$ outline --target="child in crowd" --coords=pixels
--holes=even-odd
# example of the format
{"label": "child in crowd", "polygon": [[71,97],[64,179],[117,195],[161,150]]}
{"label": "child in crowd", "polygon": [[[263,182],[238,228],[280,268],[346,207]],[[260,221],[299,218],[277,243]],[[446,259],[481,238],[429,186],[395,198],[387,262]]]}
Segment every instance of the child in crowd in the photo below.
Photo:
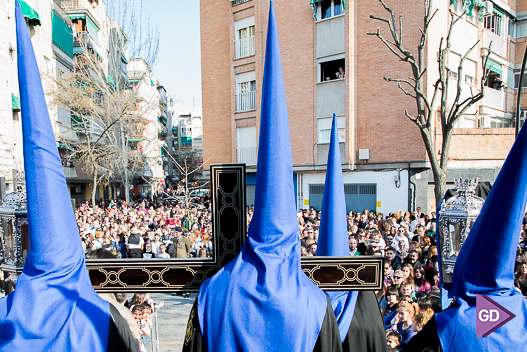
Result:
{"label": "child in crowd", "polygon": [[426,322],[425,319],[425,315],[423,314],[417,314],[414,318],[413,320],[412,329],[413,332],[417,333],[422,330],[423,327]]}
{"label": "child in crowd", "polygon": [[[152,329],[152,308],[149,304],[145,303],[143,306],[143,316],[142,318],[146,323],[151,333]],[[147,348],[149,344],[150,335],[145,335],[144,337],[143,335],[143,340],[145,348]]]}
{"label": "child in crowd", "polygon": [[401,340],[401,336],[398,332],[394,331],[393,331],[386,334],[387,343],[389,352],[395,352],[399,351],[400,344]]}
{"label": "child in crowd", "polygon": [[143,306],[139,305],[134,305],[131,311],[136,321],[139,331],[141,338],[139,342],[140,352],[146,352],[146,348],[144,344],[145,336],[149,337],[151,332],[146,322],[143,318]]}

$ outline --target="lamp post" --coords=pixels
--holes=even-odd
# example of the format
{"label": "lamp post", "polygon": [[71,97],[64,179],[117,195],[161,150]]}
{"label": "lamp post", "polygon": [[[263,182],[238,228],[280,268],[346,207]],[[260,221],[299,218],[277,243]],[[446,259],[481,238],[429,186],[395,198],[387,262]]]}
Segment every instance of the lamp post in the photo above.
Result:
{"label": "lamp post", "polygon": [[[0,243],[1,241],[0,256],[1,270],[9,275],[7,282],[15,283],[24,268],[25,259],[29,249],[29,238],[27,212],[26,194],[25,189],[24,174],[13,169],[13,176],[15,187],[15,191],[5,195],[0,206]],[[6,289],[6,293],[9,293],[10,289]]]}
{"label": "lamp post", "polygon": [[441,261],[442,278],[444,283],[452,283],[452,276],[455,264],[461,248],[469,234],[470,230],[479,214],[484,203],[483,199],[475,195],[475,189],[479,181],[479,178],[465,179],[461,178],[454,180],[456,186],[457,194],[443,202],[438,215],[438,230],[439,238],[438,249]]}

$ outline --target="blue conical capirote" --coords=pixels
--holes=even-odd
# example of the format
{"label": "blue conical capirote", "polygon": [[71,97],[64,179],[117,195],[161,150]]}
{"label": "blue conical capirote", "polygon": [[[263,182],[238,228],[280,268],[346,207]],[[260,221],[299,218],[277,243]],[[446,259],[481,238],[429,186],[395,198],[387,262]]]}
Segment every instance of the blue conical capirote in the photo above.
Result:
{"label": "blue conical capirote", "polygon": [[[459,253],[454,269],[452,287],[456,300],[456,306],[436,315],[439,336],[444,350],[453,351],[523,351],[527,345],[527,336],[525,328],[527,324],[527,304],[521,293],[514,288],[514,275],[516,251],[527,202],[527,130],[522,128],[488,196],[480,213]],[[485,338],[476,338],[476,294],[484,294],[516,315],[516,317]]]}
{"label": "blue conical capirote", "polygon": [[205,343],[208,351],[312,351],[325,316],[327,300],[323,292],[310,281],[301,269],[299,231],[296,213],[291,150],[286,101],[282,73],[277,29],[273,5],[271,1],[269,15],[262,94],[262,101],[254,213],[249,229],[248,237],[239,255],[201,286],[198,298],[198,316]]}
{"label": "blue conical capirote", "polygon": [[[347,233],[347,226],[346,207],[340,150],[338,137],[337,119],[335,113],[333,116],[325,182],[322,205],[322,216],[320,222],[318,243],[316,256],[350,256]],[[342,343],[346,339],[352,320],[358,295],[358,292],[336,291],[330,291],[325,293],[329,296],[338,324]]]}
{"label": "blue conical capirote", "polygon": [[77,350],[106,351],[108,341],[109,309],[108,303],[100,299],[91,286],[84,260],[84,255],[69,195],[48,112],[38,68],[25,20],[17,0],[15,10],[16,24],[18,73],[22,119],[24,164],[25,170],[29,236],[30,247],[23,271],[17,282],[16,291],[0,301],[0,350],[21,351],[70,351]]}

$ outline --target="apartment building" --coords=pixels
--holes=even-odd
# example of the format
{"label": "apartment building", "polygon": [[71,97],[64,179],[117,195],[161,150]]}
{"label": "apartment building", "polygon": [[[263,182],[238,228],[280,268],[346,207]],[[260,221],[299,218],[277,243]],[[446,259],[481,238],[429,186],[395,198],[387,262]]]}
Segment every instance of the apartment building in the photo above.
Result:
{"label": "apartment building", "polygon": [[[380,28],[385,35],[389,35],[388,29],[369,15],[386,17],[387,13],[378,0],[345,1],[341,0],[274,0],[279,34],[282,64],[288,109],[293,157],[293,167],[298,209],[321,205],[332,114],[337,114],[347,209],[359,211],[369,207],[383,213],[420,207],[429,211],[435,209],[434,189],[429,160],[418,128],[404,116],[405,109],[415,114],[415,102],[400,91],[396,84],[385,82],[384,77],[407,78],[411,71],[375,37],[367,34]],[[478,43],[465,62],[463,78],[451,73],[451,88],[460,80],[464,97],[478,91],[485,69],[490,71],[484,98],[457,123],[452,142],[447,183],[453,183],[453,177],[477,177],[492,184],[514,139],[513,120],[518,77],[527,34],[522,12],[527,14],[527,1],[438,0],[433,2],[436,14],[430,28],[425,50],[427,95],[431,93],[438,76],[437,55],[441,37],[445,37],[451,20],[449,10],[463,17],[454,28],[451,53],[448,58],[449,68],[454,68],[470,47]],[[206,163],[247,163],[247,203],[253,203],[266,32],[269,3],[250,0],[202,0],[201,7],[202,72],[204,151],[204,160],[211,159]],[[424,0],[403,1],[385,0],[386,4],[402,17],[405,47],[415,51],[419,41],[424,12]],[[488,54],[485,49],[492,42],[492,49],[486,69],[482,65],[482,59]],[[440,143],[442,133],[438,129],[435,143]],[[453,100],[454,91],[449,93],[449,101]]]}
{"label": "apartment building", "polygon": [[[55,134],[60,155],[63,159],[64,172],[70,192],[71,198],[77,202],[90,199],[94,191],[97,199],[122,196],[125,192],[120,181],[111,178],[106,185],[93,186],[93,176],[81,160],[72,160],[70,157],[73,152],[72,144],[79,143],[81,133],[73,126],[78,122],[69,110],[55,103],[56,81],[64,74],[72,72],[81,54],[87,54],[96,65],[97,76],[93,79],[101,79],[113,90],[131,88],[128,69],[130,59],[126,51],[126,36],[117,22],[108,16],[105,2],[101,0],[28,0],[19,2],[28,27],[41,75],[51,121]],[[0,96],[0,118],[3,128],[0,134],[0,177],[4,177],[7,192],[13,191],[13,170],[23,171],[22,143],[16,57],[15,0],[0,0],[0,15],[8,21],[0,21]],[[155,108],[149,117],[148,134],[145,138],[153,141],[144,149],[150,163],[145,168],[149,173],[137,175],[135,185],[139,181],[160,186],[160,180],[164,180],[164,162],[162,158],[162,147],[166,134],[159,133],[160,122],[170,123],[167,119],[167,102],[171,100],[148,67],[140,67],[148,77],[148,81],[141,90]],[[91,130],[82,132],[96,135],[101,133],[96,127],[96,123],[90,124]],[[100,98],[94,95],[94,100]]]}

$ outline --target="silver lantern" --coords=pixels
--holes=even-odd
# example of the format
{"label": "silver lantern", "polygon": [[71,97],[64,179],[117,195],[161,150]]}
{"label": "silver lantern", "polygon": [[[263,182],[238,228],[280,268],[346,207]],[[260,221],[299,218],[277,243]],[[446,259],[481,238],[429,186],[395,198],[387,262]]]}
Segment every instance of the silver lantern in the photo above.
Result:
{"label": "silver lantern", "polygon": [[29,240],[25,184],[23,181],[23,173],[18,174],[14,171],[15,181],[15,192],[9,193],[5,195],[0,206],[0,267],[3,272],[9,274],[9,280],[15,281],[23,270],[25,259],[29,249]]}
{"label": "silver lantern", "polygon": [[475,190],[480,178],[465,179],[462,178],[458,179],[454,179],[457,194],[442,203],[438,216],[438,230],[439,238],[438,249],[440,253],[443,283],[452,283],[452,276],[455,264],[460,250],[468,236],[472,227],[482,208],[484,201],[483,199],[475,195]]}

